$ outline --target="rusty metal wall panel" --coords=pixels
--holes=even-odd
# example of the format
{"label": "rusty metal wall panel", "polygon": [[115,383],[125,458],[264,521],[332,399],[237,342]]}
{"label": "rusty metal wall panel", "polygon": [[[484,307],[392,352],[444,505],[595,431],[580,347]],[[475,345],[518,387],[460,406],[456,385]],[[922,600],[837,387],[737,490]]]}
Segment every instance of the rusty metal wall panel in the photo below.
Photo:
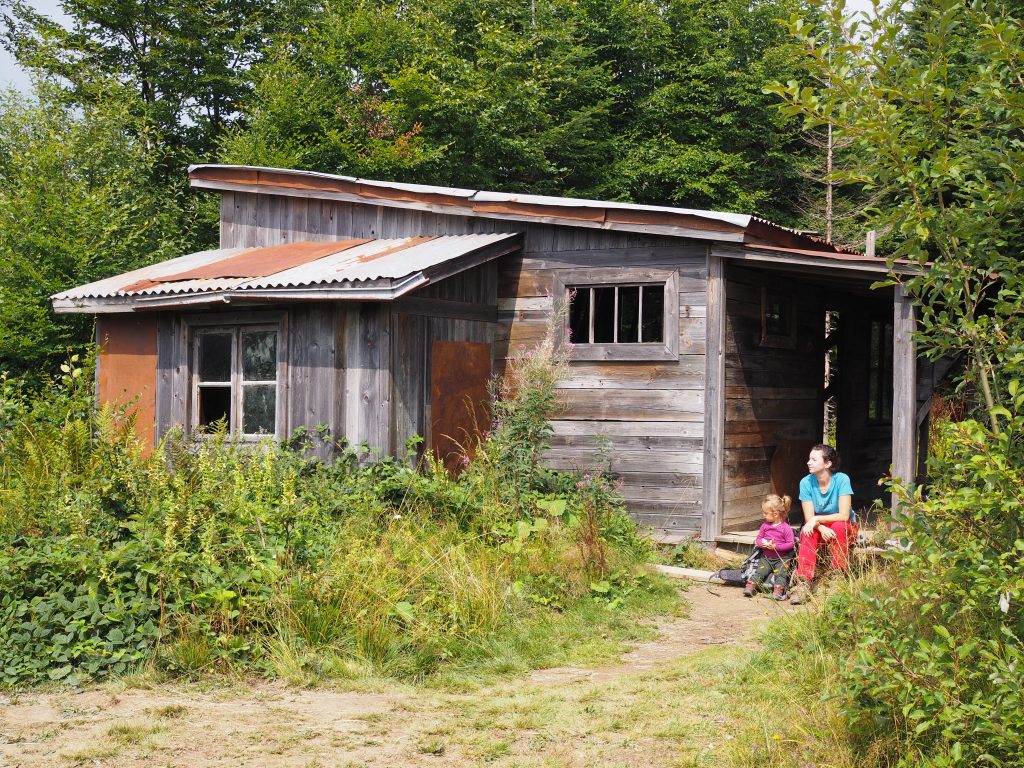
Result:
{"label": "rusty metal wall panel", "polygon": [[135,413],[137,433],[149,452],[154,447],[155,439],[157,373],[157,331],[158,317],[154,315],[113,315],[99,317],[97,334],[100,344],[97,383],[97,399],[100,404],[109,404],[116,407],[130,404],[129,413]]}
{"label": "rusty metal wall panel", "polygon": [[457,470],[462,459],[463,452],[474,445],[479,431],[489,426],[487,385],[491,371],[492,345],[487,343],[452,341],[434,341],[431,348],[431,447],[437,457],[443,461],[449,470]]}

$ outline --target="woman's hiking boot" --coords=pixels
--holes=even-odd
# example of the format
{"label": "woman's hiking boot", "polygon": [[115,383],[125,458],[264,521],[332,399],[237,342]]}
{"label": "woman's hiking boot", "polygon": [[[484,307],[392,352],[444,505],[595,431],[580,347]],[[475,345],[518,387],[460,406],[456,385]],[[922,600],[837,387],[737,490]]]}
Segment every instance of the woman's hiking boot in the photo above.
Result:
{"label": "woman's hiking boot", "polygon": [[805,581],[798,582],[791,592],[790,599],[791,604],[798,605],[806,603],[810,601],[811,593],[809,583]]}
{"label": "woman's hiking boot", "polygon": [[747,581],[744,587],[743,594],[746,597],[751,597],[755,594],[757,587],[753,581]]}
{"label": "woman's hiking boot", "polygon": [[785,592],[785,587],[780,584],[773,586],[772,594],[771,596],[773,600],[782,601],[789,599]]}

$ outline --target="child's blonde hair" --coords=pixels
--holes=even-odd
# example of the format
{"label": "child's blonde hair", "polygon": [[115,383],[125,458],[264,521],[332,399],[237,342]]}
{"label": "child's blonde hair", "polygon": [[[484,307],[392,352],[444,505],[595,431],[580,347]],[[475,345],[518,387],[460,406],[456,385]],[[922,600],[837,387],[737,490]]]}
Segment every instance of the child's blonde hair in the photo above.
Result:
{"label": "child's blonde hair", "polygon": [[787,495],[780,496],[776,494],[767,494],[762,501],[762,510],[766,511],[770,510],[778,514],[784,519],[788,516],[789,511],[791,507],[791,497]]}

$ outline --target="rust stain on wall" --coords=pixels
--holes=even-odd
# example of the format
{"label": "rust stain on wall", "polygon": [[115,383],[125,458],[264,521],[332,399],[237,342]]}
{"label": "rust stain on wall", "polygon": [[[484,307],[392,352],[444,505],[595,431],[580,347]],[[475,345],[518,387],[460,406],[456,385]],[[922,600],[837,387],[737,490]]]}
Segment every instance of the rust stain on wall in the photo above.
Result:
{"label": "rust stain on wall", "polygon": [[116,407],[128,405],[127,413],[134,413],[136,420],[136,433],[142,441],[147,454],[154,448],[155,436],[157,357],[157,317],[153,315],[103,315],[98,318],[98,336],[100,347],[98,362],[97,393],[98,402]]}
{"label": "rust stain on wall", "polygon": [[486,430],[490,424],[487,384],[491,373],[492,350],[490,343],[448,341],[434,341],[431,350],[431,447],[436,457],[444,462],[449,471],[458,472],[466,454],[475,444],[480,430]]}

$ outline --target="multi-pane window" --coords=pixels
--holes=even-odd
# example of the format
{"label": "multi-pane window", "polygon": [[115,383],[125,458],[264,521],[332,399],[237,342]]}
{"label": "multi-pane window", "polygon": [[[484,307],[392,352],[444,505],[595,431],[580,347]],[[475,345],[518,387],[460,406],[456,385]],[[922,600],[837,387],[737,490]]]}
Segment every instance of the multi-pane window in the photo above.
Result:
{"label": "multi-pane window", "polygon": [[873,320],[870,327],[868,378],[868,408],[867,419],[870,424],[890,424],[892,420],[893,370],[893,349],[892,345],[893,325],[891,321]]}
{"label": "multi-pane window", "polygon": [[570,299],[569,318],[570,340],[574,344],[663,344],[665,337],[665,289],[663,284],[650,285],[635,285],[567,286]]}
{"label": "multi-pane window", "polygon": [[795,298],[782,292],[762,287],[761,293],[761,334],[760,345],[768,347],[795,349],[797,338],[796,313]]}
{"label": "multi-pane window", "polygon": [[680,340],[688,335],[691,324],[703,324],[703,301],[696,306],[681,303],[678,269],[616,266],[554,269],[552,285],[554,297],[569,304],[564,319],[569,358],[574,361],[619,361],[678,360]]}
{"label": "multi-pane window", "polygon": [[278,359],[279,332],[277,326],[243,326],[196,329],[193,345],[193,427],[200,430],[208,429],[222,421],[231,434],[241,436],[275,435],[277,431],[278,377],[279,368]]}

